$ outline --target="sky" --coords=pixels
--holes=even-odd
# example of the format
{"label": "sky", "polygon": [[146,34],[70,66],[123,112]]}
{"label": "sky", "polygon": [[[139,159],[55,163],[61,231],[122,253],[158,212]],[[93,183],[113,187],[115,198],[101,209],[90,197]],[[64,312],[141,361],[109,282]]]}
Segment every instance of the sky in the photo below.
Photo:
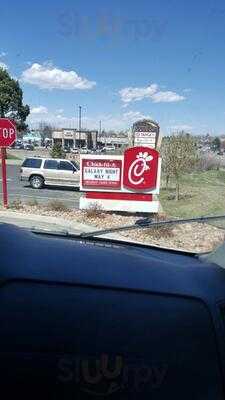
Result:
{"label": "sky", "polygon": [[75,0],[33,2],[24,0],[10,2],[2,0],[0,6],[1,23],[0,28],[0,66],[7,68],[9,74],[19,80],[24,92],[24,102],[30,105],[31,111],[28,121],[32,127],[37,127],[41,120],[50,123],[55,127],[78,128],[78,105],[82,106],[82,126],[88,128],[98,128],[101,119],[103,129],[123,130],[130,128],[135,120],[142,118],[152,118],[158,122],[164,135],[183,129],[196,134],[225,134],[225,1],[198,0],[139,0],[87,1]]}

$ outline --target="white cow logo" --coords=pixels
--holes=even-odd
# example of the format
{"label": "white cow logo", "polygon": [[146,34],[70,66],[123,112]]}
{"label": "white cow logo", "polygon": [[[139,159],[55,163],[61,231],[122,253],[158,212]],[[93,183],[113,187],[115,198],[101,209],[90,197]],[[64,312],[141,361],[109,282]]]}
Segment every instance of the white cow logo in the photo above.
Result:
{"label": "white cow logo", "polygon": [[144,172],[150,169],[148,163],[152,161],[153,157],[147,152],[141,152],[136,156],[136,160],[134,160],[130,166],[128,173],[128,178],[130,182],[134,185],[140,185],[144,180]]}

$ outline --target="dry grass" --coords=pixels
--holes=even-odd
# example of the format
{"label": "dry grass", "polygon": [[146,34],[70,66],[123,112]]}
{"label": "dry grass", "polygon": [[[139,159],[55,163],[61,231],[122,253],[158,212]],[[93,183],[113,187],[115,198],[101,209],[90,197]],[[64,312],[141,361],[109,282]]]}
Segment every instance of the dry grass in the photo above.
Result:
{"label": "dry grass", "polygon": [[32,199],[30,199],[26,204],[31,207],[37,207],[38,206],[38,202],[36,198]]}
{"label": "dry grass", "polygon": [[[148,237],[151,238],[157,239],[164,238],[171,238],[174,236],[173,229],[174,228],[173,225],[166,225],[164,226],[155,226],[151,228],[147,228],[142,231],[143,236],[146,236],[146,240]],[[155,216],[153,222],[162,222],[168,220],[168,218],[166,214],[164,213],[160,213]]]}
{"label": "dry grass", "polygon": [[89,208],[85,210],[83,210],[83,212],[86,218],[89,219],[104,218],[105,216],[104,212],[103,214],[103,209],[96,203],[92,202],[94,203],[90,204]]}
{"label": "dry grass", "polygon": [[182,176],[181,183],[181,193],[183,193],[179,201],[174,201],[175,185],[174,180],[171,179],[169,190],[161,189],[160,196],[160,200],[164,211],[170,216],[183,218],[198,217],[204,215],[216,215],[225,214],[225,170],[216,171],[214,170],[203,172],[196,172]]}
{"label": "dry grass", "polygon": [[46,208],[51,211],[62,212],[64,212],[68,210],[67,206],[65,204],[58,200],[52,200],[48,202]]}
{"label": "dry grass", "polygon": [[10,208],[17,210],[19,210],[23,209],[23,204],[21,200],[20,199],[16,199],[10,203]]}

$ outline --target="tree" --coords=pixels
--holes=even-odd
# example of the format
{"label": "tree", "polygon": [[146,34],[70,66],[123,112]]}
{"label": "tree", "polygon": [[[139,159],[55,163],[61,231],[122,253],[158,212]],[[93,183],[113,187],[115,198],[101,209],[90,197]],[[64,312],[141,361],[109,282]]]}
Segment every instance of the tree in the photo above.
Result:
{"label": "tree", "polygon": [[51,140],[52,136],[53,129],[51,125],[45,122],[40,122],[39,127],[39,131],[41,135],[42,143],[43,146],[45,144],[45,140],[46,138],[50,138]]}
{"label": "tree", "polygon": [[215,151],[220,151],[221,146],[221,142],[219,137],[215,137],[212,142],[212,149]]}
{"label": "tree", "polygon": [[175,177],[176,187],[176,200],[179,200],[180,192],[180,179],[183,174],[191,171],[193,167],[196,163],[198,158],[197,155],[197,148],[196,143],[194,139],[191,135],[182,132],[167,138],[162,143],[162,148],[161,152],[162,156],[162,162],[163,170],[165,174],[168,181],[171,176]]}
{"label": "tree", "polygon": [[221,140],[221,148],[224,152],[225,148],[225,140],[223,140],[225,139]]}
{"label": "tree", "polygon": [[65,153],[61,145],[62,144],[55,143],[57,144],[54,144],[51,150],[50,154],[52,158],[65,158]]}
{"label": "tree", "polygon": [[170,149],[169,142],[170,138],[168,137],[164,137],[162,141],[161,151],[160,151],[162,158],[162,172],[164,173],[166,181],[166,190],[168,189],[169,181],[172,174],[170,159]]}
{"label": "tree", "polygon": [[11,78],[7,71],[0,67],[0,117],[2,118],[7,117],[14,120],[16,122],[18,131],[26,130],[27,126],[25,123],[26,119],[30,112],[29,106],[23,104],[23,92],[20,86],[18,81]]}

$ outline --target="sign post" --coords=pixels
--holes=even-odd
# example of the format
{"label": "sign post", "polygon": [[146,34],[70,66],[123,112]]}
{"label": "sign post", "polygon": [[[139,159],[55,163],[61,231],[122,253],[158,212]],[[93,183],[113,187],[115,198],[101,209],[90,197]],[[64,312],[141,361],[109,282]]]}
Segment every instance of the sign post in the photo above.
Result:
{"label": "sign post", "polygon": [[0,121],[0,144],[1,152],[2,174],[2,184],[3,200],[3,204],[4,208],[8,208],[8,196],[7,191],[6,160],[6,147],[10,146],[15,142],[16,138],[16,125],[10,120],[5,118],[1,118]]}
{"label": "sign post", "polygon": [[2,183],[3,201],[3,207],[6,208],[8,207],[8,201],[7,186],[6,169],[6,151],[5,147],[1,147],[1,153],[2,171]]}

